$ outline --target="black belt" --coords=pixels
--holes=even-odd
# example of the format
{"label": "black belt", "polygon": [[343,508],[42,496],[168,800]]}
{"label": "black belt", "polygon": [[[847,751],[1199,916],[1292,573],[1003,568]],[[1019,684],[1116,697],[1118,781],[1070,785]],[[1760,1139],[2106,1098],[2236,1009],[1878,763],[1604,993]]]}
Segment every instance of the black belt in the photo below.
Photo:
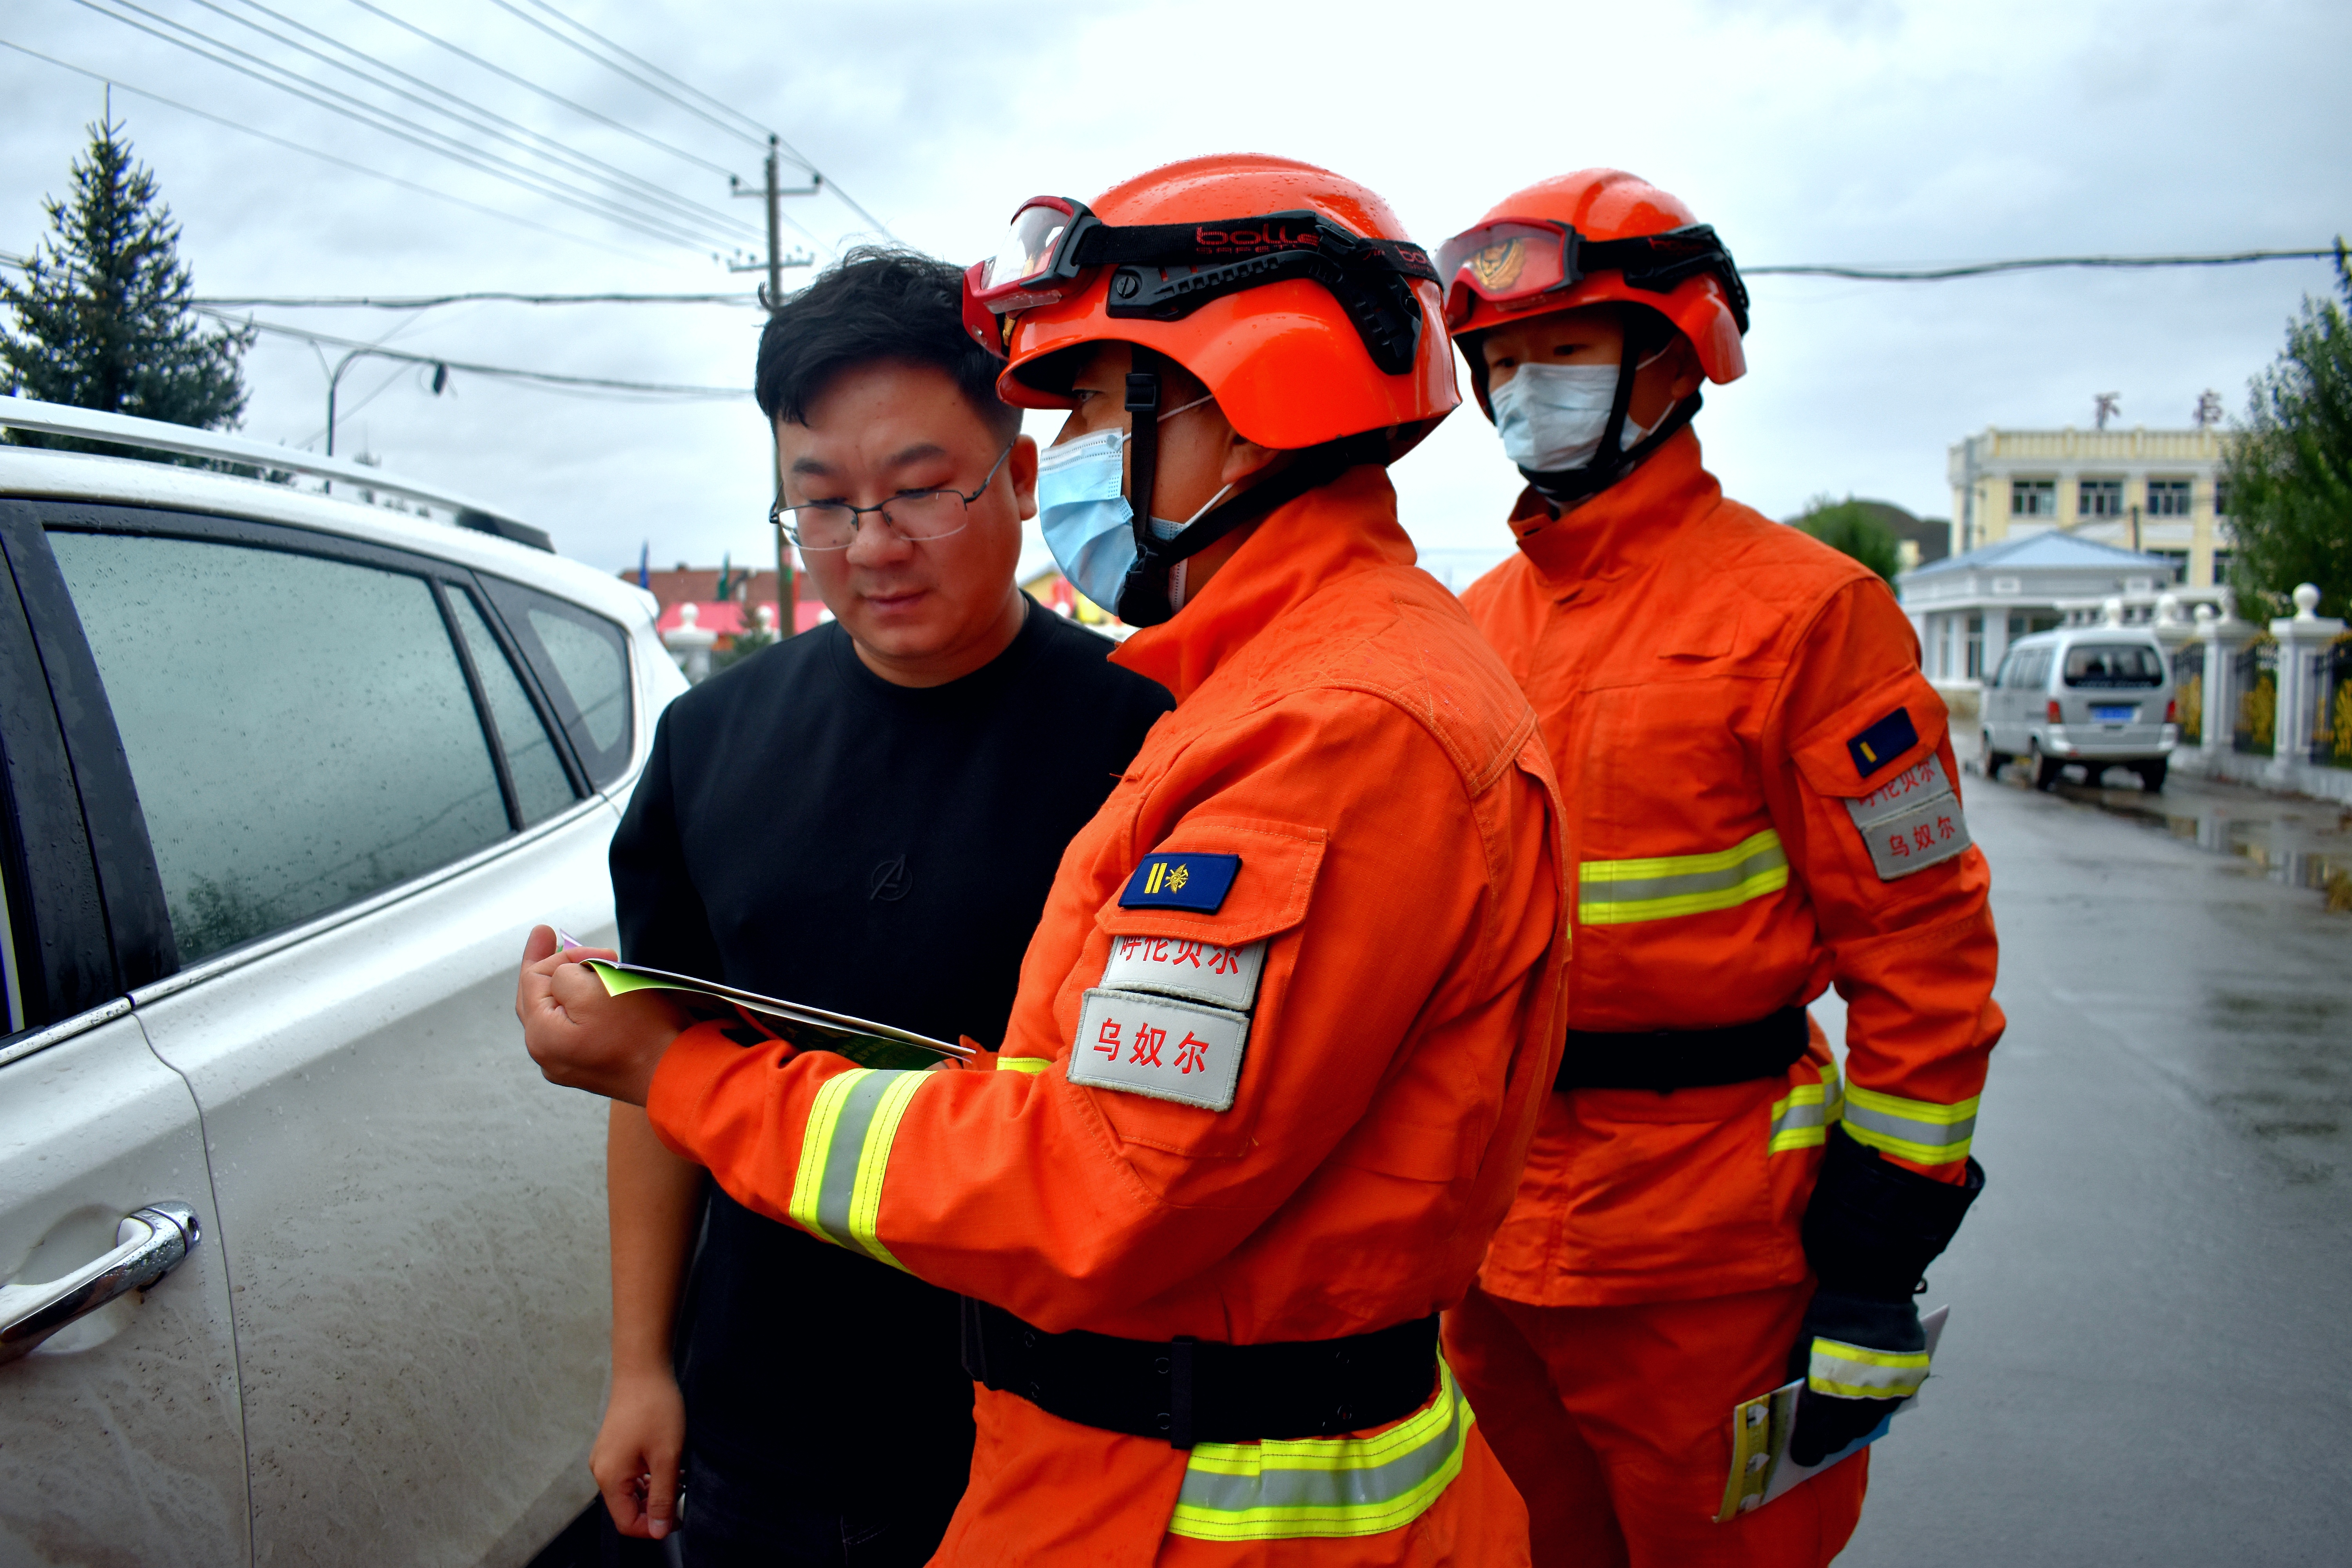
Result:
{"label": "black belt", "polygon": [[963,1363],[970,1375],[991,1389],[1014,1393],[1056,1416],[1103,1430],[1165,1439],[1181,1450],[1206,1442],[1242,1442],[1336,1436],[1399,1420],[1427,1404],[1437,1385],[1435,1315],[1368,1333],[1318,1341],[1234,1344],[1180,1338],[1170,1342],[1129,1340],[1082,1331],[1055,1333],[1035,1328],[1003,1310],[966,1297],[962,1304]]}
{"label": "black belt", "polygon": [[1570,1029],[1554,1089],[1563,1090],[1584,1088],[1642,1089],[1666,1094],[1680,1089],[1735,1084],[1779,1076],[1806,1053],[1809,1033],[1804,1009],[1792,1005],[1751,1022],[1706,1029],[1614,1033]]}

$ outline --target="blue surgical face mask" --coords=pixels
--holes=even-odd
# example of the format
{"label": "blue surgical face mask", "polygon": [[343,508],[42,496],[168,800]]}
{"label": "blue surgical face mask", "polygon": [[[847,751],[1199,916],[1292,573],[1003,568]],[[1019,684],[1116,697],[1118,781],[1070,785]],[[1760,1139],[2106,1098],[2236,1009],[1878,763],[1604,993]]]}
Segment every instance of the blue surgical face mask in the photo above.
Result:
{"label": "blue surgical face mask", "polygon": [[[1532,363],[1520,365],[1510,380],[1490,390],[1489,397],[1496,428],[1510,461],[1524,469],[1546,474],[1584,468],[1598,455],[1617,386],[1620,367],[1612,364],[1565,364]],[[1623,427],[1620,447],[1630,450],[1648,431],[1629,416]]]}
{"label": "blue surgical face mask", "polygon": [[[1036,492],[1041,532],[1064,574],[1080,594],[1114,615],[1119,594],[1138,556],[1132,529],[1133,510],[1124,492],[1125,431],[1110,427],[1049,447],[1040,456]],[[1152,522],[1155,536],[1171,539],[1193,520],[1180,523],[1155,518]],[[1163,421],[1209,400],[1206,396],[1160,416]],[[1181,585],[1171,582],[1171,601],[1181,602]]]}

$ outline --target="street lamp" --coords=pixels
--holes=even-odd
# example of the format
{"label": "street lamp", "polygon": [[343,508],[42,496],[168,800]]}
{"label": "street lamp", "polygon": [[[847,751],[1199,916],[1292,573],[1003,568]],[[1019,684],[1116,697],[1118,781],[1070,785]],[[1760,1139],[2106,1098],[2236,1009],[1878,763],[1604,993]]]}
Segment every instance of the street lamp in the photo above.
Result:
{"label": "street lamp", "polygon": [[434,363],[434,370],[431,389],[435,395],[442,394],[448,382],[449,372],[446,363],[422,361],[419,356],[369,347],[360,347],[348,352],[330,372],[327,402],[326,456],[333,457],[337,417],[336,405],[340,380],[354,362],[363,357],[380,357],[414,363]]}

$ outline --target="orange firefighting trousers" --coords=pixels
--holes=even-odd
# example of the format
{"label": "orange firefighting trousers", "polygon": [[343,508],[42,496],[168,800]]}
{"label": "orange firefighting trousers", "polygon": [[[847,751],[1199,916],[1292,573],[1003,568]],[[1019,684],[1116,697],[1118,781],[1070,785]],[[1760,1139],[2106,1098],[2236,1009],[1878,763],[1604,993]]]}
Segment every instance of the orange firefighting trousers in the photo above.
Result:
{"label": "orange firefighting trousers", "polygon": [[1444,1350],[1479,1415],[1479,1426],[1521,1491],[1528,1510],[1535,1568],[1819,1568],[1843,1548],[1860,1518],[1870,1454],[1865,1450],[1756,1510],[1717,1524],[1731,1454],[1730,1415],[1734,1405],[1786,1382],[1786,1356],[1811,1289],[1801,1284],[1704,1300],[1626,1307],[1542,1308],[1489,1296],[1475,1288],[1444,1320]]}

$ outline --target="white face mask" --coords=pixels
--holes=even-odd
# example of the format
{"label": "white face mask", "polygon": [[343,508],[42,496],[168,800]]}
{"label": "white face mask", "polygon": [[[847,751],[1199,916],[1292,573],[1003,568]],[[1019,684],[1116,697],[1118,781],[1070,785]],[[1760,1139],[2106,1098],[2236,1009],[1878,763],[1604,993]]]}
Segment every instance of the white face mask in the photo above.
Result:
{"label": "white face mask", "polygon": [[[1489,391],[1496,430],[1511,462],[1524,469],[1546,474],[1587,467],[1598,454],[1617,387],[1618,365],[1530,363],[1520,365],[1510,380]],[[1628,417],[1622,432],[1621,449],[1631,449],[1651,429]]]}

